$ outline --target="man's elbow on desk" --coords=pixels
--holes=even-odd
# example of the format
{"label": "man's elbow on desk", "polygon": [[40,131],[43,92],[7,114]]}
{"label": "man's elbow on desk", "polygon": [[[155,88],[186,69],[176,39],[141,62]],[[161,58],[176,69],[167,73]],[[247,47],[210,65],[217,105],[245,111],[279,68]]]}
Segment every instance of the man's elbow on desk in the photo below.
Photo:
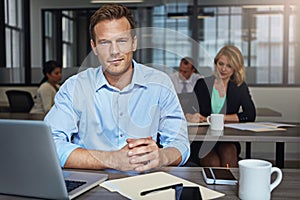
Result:
{"label": "man's elbow on desk", "polygon": [[174,147],[170,147],[168,148],[164,148],[160,150],[163,152],[162,154],[164,158],[163,159],[164,166],[176,166],[180,165],[180,164],[182,160],[182,156],[180,151]]}
{"label": "man's elbow on desk", "polygon": [[[109,167],[102,161],[106,161],[104,159],[100,159],[100,154],[103,154],[104,152],[93,150],[89,150],[81,148],[75,148],[70,154],[66,160],[66,161],[64,164],[64,168],[68,168],[87,169],[104,169]],[[107,160],[109,159],[107,155]]]}

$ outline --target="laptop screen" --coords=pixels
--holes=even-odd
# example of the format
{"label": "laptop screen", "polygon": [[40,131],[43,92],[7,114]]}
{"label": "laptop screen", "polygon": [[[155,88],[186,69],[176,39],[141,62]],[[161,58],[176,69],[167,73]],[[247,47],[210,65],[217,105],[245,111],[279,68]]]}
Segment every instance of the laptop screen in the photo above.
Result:
{"label": "laptop screen", "polygon": [[[70,195],[67,191],[62,170],[59,163],[54,143],[51,134],[50,129],[43,121],[25,120],[0,120],[1,139],[0,142],[0,156],[1,160],[0,171],[0,193],[35,197],[53,199],[69,199]],[[99,177],[94,178],[93,187],[107,179],[107,175],[96,173],[92,174],[99,174]],[[85,180],[88,175],[81,176],[81,172],[73,172],[79,180],[83,180],[91,186],[89,180]],[[80,191],[82,187],[84,192],[88,190],[82,186],[74,192],[72,198],[81,193]],[[70,175],[73,171],[68,171],[69,179],[73,179]]]}

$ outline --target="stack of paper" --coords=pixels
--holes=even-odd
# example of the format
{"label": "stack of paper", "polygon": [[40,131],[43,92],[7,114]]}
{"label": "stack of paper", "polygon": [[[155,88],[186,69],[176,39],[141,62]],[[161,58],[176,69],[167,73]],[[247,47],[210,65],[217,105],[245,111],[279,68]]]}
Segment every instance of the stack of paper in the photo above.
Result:
{"label": "stack of paper", "polygon": [[248,123],[239,123],[225,124],[224,126],[229,128],[233,128],[235,129],[252,131],[256,132],[271,131],[283,131],[287,129],[281,128],[282,127],[294,127],[295,125],[279,123],[269,122],[250,122]]}
{"label": "stack of paper", "polygon": [[140,195],[141,191],[149,190],[162,187],[179,183],[181,183],[185,186],[194,186],[199,187],[203,199],[211,199],[218,198],[224,196],[224,194],[207,188],[188,181],[169,174],[164,172],[156,172],[152,173],[146,174],[136,176],[118,179],[106,181],[99,185],[105,188],[112,192],[118,192],[122,195],[130,199],[139,199],[144,200],[149,199],[158,199],[162,200],[163,199],[170,200],[175,199],[175,190],[171,189],[150,193],[144,196]]}

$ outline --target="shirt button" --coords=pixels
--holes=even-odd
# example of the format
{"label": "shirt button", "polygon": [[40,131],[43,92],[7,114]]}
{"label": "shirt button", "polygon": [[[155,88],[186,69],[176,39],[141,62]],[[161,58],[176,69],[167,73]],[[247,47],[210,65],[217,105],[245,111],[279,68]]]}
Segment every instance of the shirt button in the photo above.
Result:
{"label": "shirt button", "polygon": [[120,116],[123,116],[123,112],[122,113],[121,111]]}
{"label": "shirt button", "polygon": [[120,134],[120,137],[123,137],[123,134]]}

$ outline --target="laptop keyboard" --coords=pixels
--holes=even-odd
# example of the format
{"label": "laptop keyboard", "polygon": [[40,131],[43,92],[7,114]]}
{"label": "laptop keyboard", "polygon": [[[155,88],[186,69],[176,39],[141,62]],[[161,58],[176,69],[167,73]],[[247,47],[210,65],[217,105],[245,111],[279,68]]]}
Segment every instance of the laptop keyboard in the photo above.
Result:
{"label": "laptop keyboard", "polygon": [[79,181],[69,180],[65,180],[66,185],[68,193],[69,192],[70,192],[75,189],[86,183],[85,181]]}

